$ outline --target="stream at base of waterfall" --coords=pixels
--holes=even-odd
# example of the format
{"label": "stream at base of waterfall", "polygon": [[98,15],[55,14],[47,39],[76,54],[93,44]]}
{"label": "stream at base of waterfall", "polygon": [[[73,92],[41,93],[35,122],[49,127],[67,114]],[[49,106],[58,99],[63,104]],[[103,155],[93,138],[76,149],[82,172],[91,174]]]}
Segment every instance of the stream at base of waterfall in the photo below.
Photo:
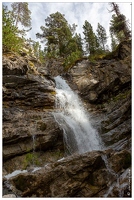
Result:
{"label": "stream at base of waterfall", "polygon": [[67,83],[61,76],[57,76],[56,78],[55,76],[56,88],[56,106],[57,110],[53,113],[55,118],[55,119],[63,130],[64,134],[64,138],[65,150],[67,154],[78,153],[83,153],[95,150],[102,150],[103,146],[101,139],[96,129],[92,126],[91,122],[91,118],[89,114],[85,110],[83,105],[80,99],[76,93],[71,89]]}

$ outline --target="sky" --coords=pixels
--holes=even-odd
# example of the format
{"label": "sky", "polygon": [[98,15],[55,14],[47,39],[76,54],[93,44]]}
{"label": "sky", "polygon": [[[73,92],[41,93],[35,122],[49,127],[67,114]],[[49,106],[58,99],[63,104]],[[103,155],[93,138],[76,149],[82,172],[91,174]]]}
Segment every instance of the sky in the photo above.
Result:
{"label": "sky", "polygon": [[[95,33],[99,22],[106,30],[108,38],[108,45],[110,45],[111,39],[110,41],[109,30],[109,25],[113,11],[111,14],[109,11],[111,8],[109,4],[110,3],[104,2],[78,2],[72,1],[74,2],[55,2],[57,1],[49,2],[44,2],[46,1],[40,2],[36,2],[27,1],[29,4],[29,10],[31,11],[32,25],[32,30],[28,32],[28,33],[26,37],[34,40],[41,41],[36,39],[36,33],[42,33],[41,29],[40,28],[41,26],[45,26],[45,20],[49,15],[58,11],[62,14],[64,14],[66,19],[71,26],[74,22],[77,26],[76,31],[79,35],[79,32],[83,38],[83,26],[86,19],[92,26]],[[123,13],[129,21],[131,25],[131,2],[127,1],[128,2],[121,2],[123,3],[118,3],[121,13]],[[8,9],[11,9],[11,2],[2,2],[8,5]]]}

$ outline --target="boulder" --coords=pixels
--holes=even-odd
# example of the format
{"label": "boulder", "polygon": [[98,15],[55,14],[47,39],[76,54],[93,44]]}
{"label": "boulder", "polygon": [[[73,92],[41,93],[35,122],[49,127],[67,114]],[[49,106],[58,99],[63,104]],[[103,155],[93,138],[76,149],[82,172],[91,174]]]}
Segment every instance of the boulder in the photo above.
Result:
{"label": "boulder", "polygon": [[[13,185],[13,191],[19,195],[23,197],[83,197],[103,197],[106,195],[110,185],[114,184],[117,187],[118,178],[125,172],[125,170],[129,168],[131,164],[130,157],[130,153],[126,151],[115,152],[111,150],[108,150],[104,152],[93,152],[87,153],[80,155],[74,155],[49,165],[49,167],[45,167],[35,172],[29,172],[21,174],[11,178],[9,183]],[[114,197],[119,197],[120,193],[119,184],[118,186],[118,191]],[[120,162],[118,162],[118,169],[113,167],[119,158]],[[129,186],[129,179],[127,179],[123,182]],[[122,187],[121,191],[123,195],[126,188]],[[110,195],[110,192],[107,194]]]}

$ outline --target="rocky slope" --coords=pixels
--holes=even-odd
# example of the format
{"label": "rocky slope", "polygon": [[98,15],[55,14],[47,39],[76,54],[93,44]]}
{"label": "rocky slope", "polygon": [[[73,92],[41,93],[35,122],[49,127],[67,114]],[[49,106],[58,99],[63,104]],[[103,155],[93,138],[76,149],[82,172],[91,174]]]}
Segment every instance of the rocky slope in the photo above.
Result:
{"label": "rocky slope", "polygon": [[[17,196],[26,197],[131,197],[131,41],[124,41],[110,59],[108,56],[104,59],[93,63],[87,60],[83,60],[70,69],[67,74],[62,74],[71,86],[81,97],[87,110],[91,113],[94,120],[94,126],[97,127],[105,145],[104,151],[96,151],[87,153],[80,155],[75,154],[64,158],[63,160],[58,160],[64,156],[63,131],[58,125],[53,116],[53,112],[55,108],[55,84],[53,78],[46,73],[50,70],[42,70],[41,66],[34,59],[27,57],[27,55],[18,56],[14,54],[3,55],[3,172],[4,194],[13,193]],[[21,173],[8,179],[6,175],[16,170],[25,170],[25,173]],[[35,167],[41,167],[34,171]]]}

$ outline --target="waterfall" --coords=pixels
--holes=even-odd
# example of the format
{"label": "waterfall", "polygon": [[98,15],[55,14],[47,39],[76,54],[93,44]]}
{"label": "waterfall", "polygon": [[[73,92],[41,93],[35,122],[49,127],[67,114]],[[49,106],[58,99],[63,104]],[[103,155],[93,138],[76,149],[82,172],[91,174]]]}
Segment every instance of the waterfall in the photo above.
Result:
{"label": "waterfall", "polygon": [[91,118],[87,112],[86,112],[82,103],[77,94],[71,89],[63,78],[59,76],[57,76],[56,78],[55,76],[56,88],[56,106],[57,110],[54,114],[53,112],[55,119],[63,130],[64,134],[64,139],[65,147],[68,153],[71,154],[76,152],[78,153],[82,153],[91,151],[96,150],[101,150],[102,148],[102,144],[101,139],[98,134],[97,130],[92,126],[91,122]]}

